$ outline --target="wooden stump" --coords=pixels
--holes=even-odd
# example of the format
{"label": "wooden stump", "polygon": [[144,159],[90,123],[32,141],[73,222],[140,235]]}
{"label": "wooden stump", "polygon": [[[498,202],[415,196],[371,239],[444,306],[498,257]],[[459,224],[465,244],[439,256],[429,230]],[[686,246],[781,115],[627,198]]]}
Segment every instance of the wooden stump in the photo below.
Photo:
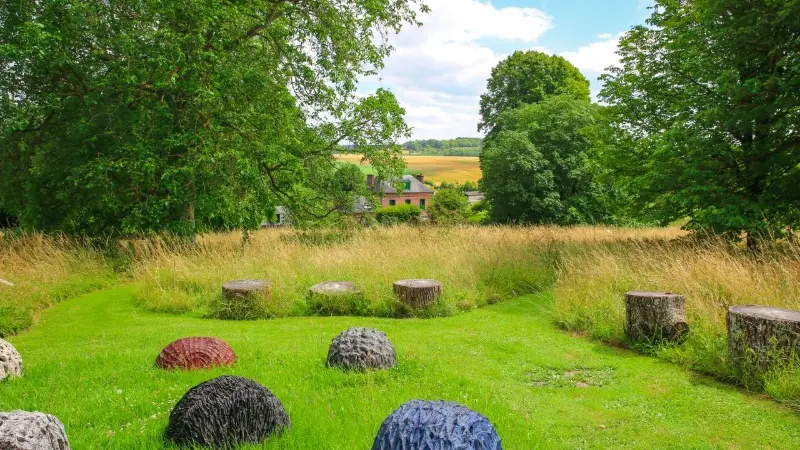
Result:
{"label": "wooden stump", "polygon": [[625,294],[626,318],[625,333],[633,341],[641,341],[654,342],[664,340],[670,341],[678,339],[688,332],[688,327],[685,316],[685,296],[666,292],[645,292],[633,291]]}
{"label": "wooden stump", "polygon": [[271,295],[271,284],[269,280],[263,280],[250,279],[244,280],[229,281],[223,284],[222,289],[222,301],[214,315],[219,318],[226,319],[243,320],[259,318],[266,316],[266,303]]}
{"label": "wooden stump", "polygon": [[408,279],[394,282],[393,287],[394,292],[403,303],[414,308],[425,308],[430,306],[435,303],[442,293],[442,285],[438,280],[424,279]]}
{"label": "wooden stump", "polygon": [[758,371],[767,370],[771,367],[786,361],[793,356],[800,357],[800,311],[789,310],[764,306],[749,306],[730,306],[727,316],[728,340],[729,356],[734,367],[740,370],[750,366]]}
{"label": "wooden stump", "polygon": [[331,281],[316,284],[309,289],[307,300],[311,312],[315,315],[327,315],[331,316],[344,315],[363,315],[368,306],[364,299],[362,290],[352,282],[344,281]]}
{"label": "wooden stump", "polygon": [[309,295],[313,297],[321,297],[325,298],[330,297],[354,297],[363,295],[361,289],[355,285],[355,283],[347,281],[329,281],[316,284],[309,289]]}

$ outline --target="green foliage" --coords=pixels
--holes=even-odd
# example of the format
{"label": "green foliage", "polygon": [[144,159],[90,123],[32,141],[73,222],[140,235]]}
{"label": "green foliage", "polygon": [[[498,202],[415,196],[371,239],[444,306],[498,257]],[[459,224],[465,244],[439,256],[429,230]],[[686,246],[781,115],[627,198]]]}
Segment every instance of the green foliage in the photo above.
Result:
{"label": "green foliage", "polygon": [[491,134],[501,130],[496,129],[500,115],[505,111],[514,109],[524,105],[537,103],[552,95],[564,95],[589,104],[589,82],[578,69],[562,57],[531,50],[532,51],[517,51],[494,67],[487,84],[487,92],[481,95],[480,104],[481,121],[477,129]]}
{"label": "green foliage", "polygon": [[467,180],[463,184],[455,183],[451,183],[447,181],[442,181],[439,186],[440,189],[446,189],[457,190],[461,192],[472,191],[476,191],[480,190],[479,184],[473,181]]}
{"label": "green foliage", "polygon": [[491,207],[493,220],[504,223],[557,224],[579,224],[604,222],[609,220],[608,208],[603,200],[612,190],[594,179],[600,169],[590,161],[593,147],[589,131],[595,124],[595,105],[565,96],[550,96],[538,103],[526,105],[502,112],[496,122],[501,132],[488,136],[480,164],[483,172],[482,188]]}
{"label": "green foliage", "polygon": [[90,0],[36,2],[13,0],[0,5],[0,183],[0,208],[20,219],[22,227],[97,235],[109,233],[130,234],[165,231],[187,236],[211,228],[254,228],[279,205],[291,207],[296,219],[327,217],[352,202],[358,191],[342,189],[341,183],[351,184],[353,171],[335,165],[333,154],[345,140],[385,178],[400,175],[403,165],[396,141],[408,135],[401,108],[392,94],[384,89],[365,97],[355,97],[357,78],[375,73],[391,49],[384,38],[408,23],[416,24],[416,13],[428,10],[416,0],[361,0],[305,2],[257,0],[247,2]]}
{"label": "green foliage", "polygon": [[636,208],[664,223],[689,217],[688,227],[737,237],[741,232],[777,234],[783,227],[800,225],[800,190],[800,155],[797,131],[800,127],[800,60],[796,49],[800,3],[793,1],[702,0],[698,1],[658,0],[647,26],[635,27],[620,40],[621,65],[604,76],[605,85],[599,97],[611,105],[608,145],[602,154],[604,163],[614,170],[614,177],[624,185]]}
{"label": "green foliage", "polygon": [[405,204],[400,204],[400,205],[381,207],[376,210],[376,219],[380,224],[385,225],[414,224],[419,222],[421,213],[420,209],[417,205]]}
{"label": "green foliage", "polygon": [[454,139],[442,140],[431,139],[407,141],[402,146],[412,154],[417,154],[441,156],[479,156],[482,144],[482,138],[477,138],[459,137]]}
{"label": "green foliage", "polygon": [[468,202],[466,197],[462,191],[453,189],[440,189],[436,191],[430,206],[427,211],[433,223],[448,225],[461,223],[465,222],[468,214]]}

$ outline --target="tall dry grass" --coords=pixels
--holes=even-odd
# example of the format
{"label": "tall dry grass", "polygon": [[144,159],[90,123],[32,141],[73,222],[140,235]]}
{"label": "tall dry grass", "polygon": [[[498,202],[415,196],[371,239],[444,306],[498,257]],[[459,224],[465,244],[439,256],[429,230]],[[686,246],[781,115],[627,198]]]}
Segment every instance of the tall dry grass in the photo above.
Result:
{"label": "tall dry grass", "polygon": [[554,292],[556,321],[567,329],[585,332],[595,338],[614,343],[624,343],[624,293],[633,290],[649,290],[674,292],[686,295],[686,309],[690,332],[686,340],[680,345],[649,349],[656,355],[718,377],[737,381],[753,388],[765,388],[776,397],[796,402],[800,399],[800,374],[793,367],[789,372],[768,374],[765,379],[751,380],[733,372],[727,358],[727,333],[725,320],[728,307],[735,305],[757,304],[800,310],[800,245],[780,241],[755,252],[735,246],[723,240],[707,240],[684,239],[676,241],[618,241],[586,246],[573,246],[562,254]]}
{"label": "tall dry grass", "polygon": [[0,337],[16,333],[30,326],[34,321],[38,311],[54,303],[73,296],[110,285],[117,280],[109,263],[98,249],[81,241],[63,236],[49,236],[37,233],[31,234],[11,234],[0,234],[0,278],[14,285],[0,284]]}
{"label": "tall dry grass", "polygon": [[138,297],[140,303],[150,310],[207,315],[224,281],[243,278],[266,278],[272,281],[273,294],[269,310],[273,316],[301,315],[309,313],[305,298],[308,288],[318,282],[336,280],[354,281],[364,289],[365,296],[370,302],[366,309],[349,313],[389,316],[403,316],[410,313],[394,300],[391,290],[393,280],[408,278],[434,278],[444,282],[444,294],[439,308],[427,313],[450,314],[457,310],[466,310],[507,297],[541,290],[552,285],[556,244],[566,242],[595,242],[634,238],[667,238],[682,233],[673,229],[628,229],[585,227],[560,228],[556,227],[520,228],[496,227],[439,228],[431,227],[395,227],[363,230],[352,234],[324,236],[324,232],[299,232],[275,229],[256,232],[245,245],[239,234],[216,234],[201,236],[195,244],[176,251],[173,245],[152,241],[133,244],[139,261],[134,270],[134,278],[141,286]]}

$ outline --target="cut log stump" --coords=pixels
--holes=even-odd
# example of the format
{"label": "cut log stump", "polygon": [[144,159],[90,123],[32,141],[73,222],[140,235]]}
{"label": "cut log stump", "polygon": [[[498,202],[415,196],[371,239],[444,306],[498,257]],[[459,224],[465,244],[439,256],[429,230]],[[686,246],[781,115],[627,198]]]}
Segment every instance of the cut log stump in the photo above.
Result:
{"label": "cut log stump", "polygon": [[226,319],[243,320],[259,318],[265,316],[267,309],[267,301],[271,295],[271,284],[269,280],[248,279],[244,280],[229,281],[223,284],[222,289],[222,297],[221,302],[214,315],[219,318]]}
{"label": "cut log stump", "polygon": [[741,370],[748,366],[760,371],[767,370],[771,367],[784,363],[793,357],[800,357],[800,311],[789,310],[764,306],[749,306],[733,306],[728,309],[727,319],[729,356],[734,367]]}
{"label": "cut log stump", "polygon": [[442,294],[442,285],[438,280],[424,279],[408,279],[394,282],[393,287],[395,295],[405,304],[413,308],[425,308],[434,304]]}
{"label": "cut log stump", "polygon": [[689,331],[685,316],[685,296],[666,292],[652,292],[632,291],[625,294],[626,319],[625,332],[630,340],[635,341],[655,342],[664,340],[671,341],[679,339]]}
{"label": "cut log stump", "polygon": [[332,316],[341,315],[362,315],[367,307],[362,290],[352,282],[344,281],[330,281],[316,284],[309,289],[307,300],[310,310],[315,315],[328,315]]}
{"label": "cut log stump", "polygon": [[329,281],[316,284],[309,289],[309,295],[313,297],[321,297],[325,298],[332,297],[354,297],[362,295],[362,290],[352,282],[346,281]]}

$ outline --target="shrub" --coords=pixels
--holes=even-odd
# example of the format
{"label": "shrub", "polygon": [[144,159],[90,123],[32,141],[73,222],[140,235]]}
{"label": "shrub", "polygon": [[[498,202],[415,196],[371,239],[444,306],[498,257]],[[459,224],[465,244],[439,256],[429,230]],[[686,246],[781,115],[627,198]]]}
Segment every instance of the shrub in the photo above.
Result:
{"label": "shrub", "polygon": [[419,207],[415,205],[405,204],[378,208],[376,211],[376,219],[380,224],[385,225],[414,224],[418,223],[420,219],[421,211]]}
{"label": "shrub", "polygon": [[466,222],[466,217],[468,213],[468,203],[467,199],[463,193],[455,189],[439,189],[434,196],[432,203],[428,209],[428,213],[433,223],[446,225],[462,223]]}

